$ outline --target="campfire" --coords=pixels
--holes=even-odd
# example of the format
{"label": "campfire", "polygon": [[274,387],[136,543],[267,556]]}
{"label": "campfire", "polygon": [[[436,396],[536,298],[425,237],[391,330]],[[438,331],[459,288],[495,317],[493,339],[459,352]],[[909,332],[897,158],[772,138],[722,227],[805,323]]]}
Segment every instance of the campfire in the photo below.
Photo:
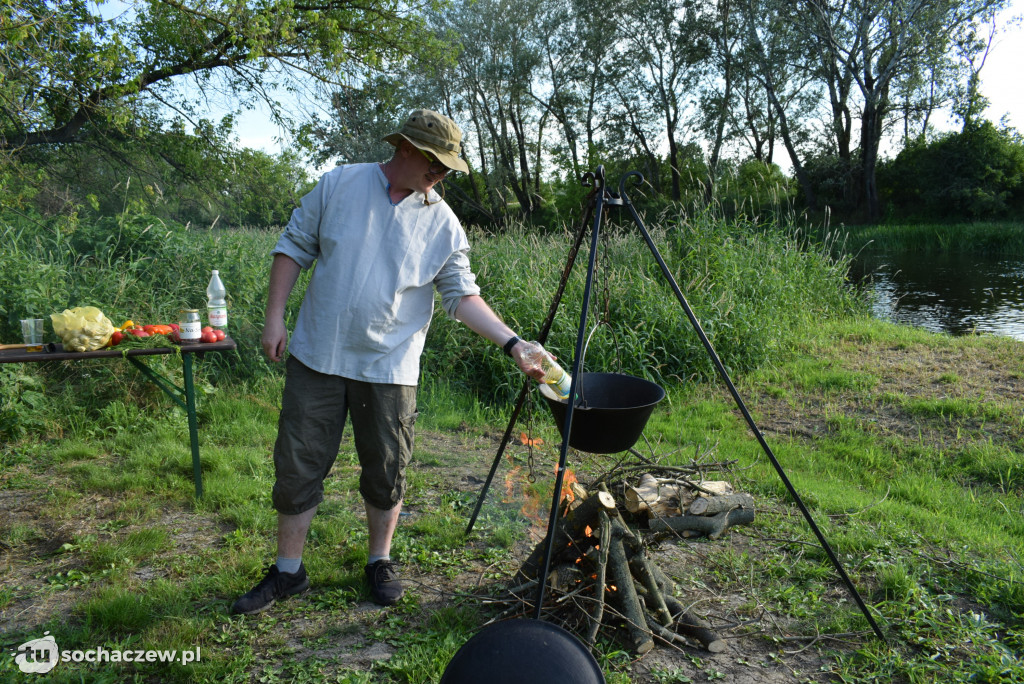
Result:
{"label": "campfire", "polygon": [[[651,557],[648,533],[684,537],[702,535],[716,540],[732,526],[754,521],[753,499],[748,495],[710,486],[704,477],[707,467],[666,467],[651,463],[633,450],[655,405],[666,397],[663,389],[643,379],[621,374],[582,372],[590,295],[595,274],[600,228],[606,206],[626,209],[755,438],[877,637],[885,643],[885,636],[762,434],[626,192],[627,179],[642,183],[641,174],[632,171],[620,179],[617,194],[608,188],[602,167],[584,175],[583,185],[593,188],[546,318],[535,339],[545,344],[591,219],[591,246],[572,369],[571,401],[560,401],[541,390],[563,439],[555,481],[562,483],[569,447],[595,454],[631,452],[642,462],[615,471],[618,483],[609,474],[584,487],[578,483],[569,487],[575,496],[552,497],[546,535],[519,569],[505,601],[510,604],[497,619],[533,612],[579,634],[591,646],[603,629],[621,637],[636,654],[647,653],[658,639],[671,644],[697,642],[710,651],[723,651],[725,642],[675,596],[676,585]],[[465,532],[470,533],[530,391],[532,379],[525,379],[504,435]]]}
{"label": "campfire", "polygon": [[[670,644],[697,645],[713,653],[725,650],[725,642],[708,623],[676,597],[677,584],[661,569],[651,549],[651,536],[719,538],[730,526],[754,521],[753,497],[746,493],[735,493],[727,482],[704,480],[703,475],[710,469],[727,469],[731,462],[689,467],[671,467],[637,463],[619,467],[587,487],[577,481],[575,473],[566,471],[562,496],[552,532],[554,540],[543,610],[544,618],[576,634],[587,646],[592,646],[600,634],[617,639],[637,655],[649,652],[657,641]],[[506,607],[496,620],[527,614],[536,609],[535,602],[547,544],[546,537],[536,544],[513,578],[506,595],[496,601]]]}

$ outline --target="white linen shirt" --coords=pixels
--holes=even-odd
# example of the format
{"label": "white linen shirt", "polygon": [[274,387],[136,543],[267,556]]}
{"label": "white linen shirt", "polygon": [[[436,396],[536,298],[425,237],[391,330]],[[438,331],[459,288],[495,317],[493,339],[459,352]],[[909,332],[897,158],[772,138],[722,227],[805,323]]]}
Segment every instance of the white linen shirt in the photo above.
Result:
{"label": "white linen shirt", "polygon": [[424,193],[414,192],[395,205],[391,203],[387,188],[388,182],[378,163],[341,166],[325,174],[295,210],[271,254],[285,254],[306,270],[316,265],[307,288],[288,350],[305,365],[319,372],[369,382],[408,385],[418,384],[420,358],[433,311],[435,286],[441,296],[443,308],[452,319],[462,296],[480,294],[467,254],[470,245],[454,212],[431,190],[431,205],[424,204]]}

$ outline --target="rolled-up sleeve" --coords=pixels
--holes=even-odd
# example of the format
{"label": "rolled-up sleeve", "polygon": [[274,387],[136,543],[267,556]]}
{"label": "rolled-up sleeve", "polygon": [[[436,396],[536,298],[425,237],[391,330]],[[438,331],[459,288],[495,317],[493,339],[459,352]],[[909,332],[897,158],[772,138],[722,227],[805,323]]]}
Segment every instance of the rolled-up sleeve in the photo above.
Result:
{"label": "rolled-up sleeve", "polygon": [[319,255],[319,235],[326,181],[322,179],[314,189],[304,196],[299,207],[294,210],[287,225],[274,248],[271,254],[283,254],[291,258],[304,269],[310,268]]}
{"label": "rolled-up sleeve", "polygon": [[435,286],[441,297],[442,306],[449,318],[455,320],[455,314],[462,297],[470,295],[478,295],[481,291],[476,283],[475,274],[471,271],[467,250],[454,251],[434,279]]}

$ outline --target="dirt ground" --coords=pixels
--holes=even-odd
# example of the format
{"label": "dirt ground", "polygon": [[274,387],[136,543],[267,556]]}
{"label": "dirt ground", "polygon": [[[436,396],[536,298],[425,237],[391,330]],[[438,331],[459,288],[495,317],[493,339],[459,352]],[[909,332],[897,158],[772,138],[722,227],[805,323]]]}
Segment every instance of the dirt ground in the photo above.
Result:
{"label": "dirt ground", "polygon": [[[0,611],[2,633],[33,633],[73,603],[88,597],[96,578],[75,576],[82,562],[63,550],[83,534],[96,534],[101,540],[129,534],[136,529],[160,527],[172,532],[173,546],[166,554],[201,554],[222,544],[232,530],[211,516],[187,510],[186,505],[164,511],[159,519],[121,527],[120,502],[97,494],[75,504],[93,512],[92,517],[66,516],[40,505],[46,493],[38,490],[0,489],[0,514],[6,531],[30,527],[37,532],[23,543],[0,543],[0,565],[4,570],[3,586],[13,589],[15,599]],[[725,626],[719,632],[729,645],[723,653],[712,654],[698,646],[659,644],[643,657],[620,658],[620,667],[634,682],[721,681],[755,684],[824,681],[829,660],[822,650],[840,645],[827,637],[783,640],[780,628],[765,611],[757,619],[736,616],[735,608],[750,603],[747,596],[717,592],[713,583],[684,590],[684,600],[695,605],[693,611]],[[383,613],[377,605],[364,601],[343,610],[317,610],[318,590],[314,585],[310,592],[290,600],[274,618],[283,626],[279,633],[292,635],[280,647],[289,651],[288,660],[301,661],[312,658],[333,663],[329,670],[364,669],[395,655],[392,645],[366,637]],[[442,494],[462,491],[464,500],[477,499],[500,440],[500,434],[419,432],[417,449],[428,453],[453,455],[458,465],[417,465],[429,485],[407,508],[406,524],[440,501]],[[494,567],[466,567],[453,577],[442,574],[415,574],[407,564],[403,575],[411,589],[419,594],[423,617],[455,602],[491,600],[505,583],[494,579]],[[658,563],[669,575],[687,575],[701,558],[683,543],[664,543],[652,551]],[[503,461],[484,505],[485,515],[491,506],[500,506],[508,464]],[[142,561],[134,571],[136,579],[145,582],[169,575],[166,566]],[[32,588],[45,578],[56,578],[69,586],[44,600]],[[754,552],[750,538],[731,533],[715,543],[736,545]],[[528,537],[517,544],[514,555],[525,559],[535,542]],[[231,597],[222,597],[225,612]],[[470,543],[486,545],[484,537]],[[729,627],[742,621],[742,628]]]}

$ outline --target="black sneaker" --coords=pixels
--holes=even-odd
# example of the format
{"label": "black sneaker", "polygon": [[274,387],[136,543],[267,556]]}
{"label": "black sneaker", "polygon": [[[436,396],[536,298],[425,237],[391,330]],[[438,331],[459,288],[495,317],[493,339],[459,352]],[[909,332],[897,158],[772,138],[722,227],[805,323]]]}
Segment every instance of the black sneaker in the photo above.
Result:
{"label": "black sneaker", "polygon": [[385,559],[366,566],[365,571],[369,584],[373,601],[379,605],[388,606],[395,604],[404,594],[404,590],[395,570],[394,562]]}
{"label": "black sneaker", "polygon": [[258,613],[270,607],[277,600],[308,590],[309,584],[304,565],[300,564],[298,571],[294,573],[281,573],[275,565],[270,566],[265,577],[251,590],[239,598],[231,608],[231,614],[253,614]]}

